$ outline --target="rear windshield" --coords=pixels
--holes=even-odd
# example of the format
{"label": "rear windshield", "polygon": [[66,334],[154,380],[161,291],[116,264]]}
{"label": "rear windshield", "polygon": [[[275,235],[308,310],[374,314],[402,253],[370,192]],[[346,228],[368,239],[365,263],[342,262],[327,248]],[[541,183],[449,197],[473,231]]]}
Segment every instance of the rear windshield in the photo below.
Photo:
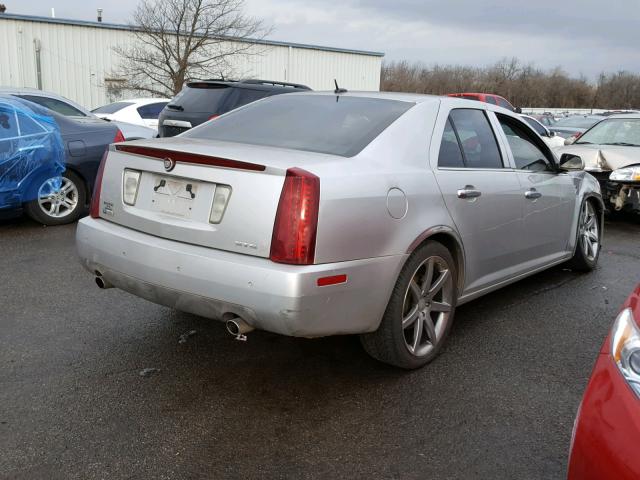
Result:
{"label": "rear windshield", "polygon": [[221,103],[228,89],[227,85],[212,84],[204,83],[190,83],[175,97],[172,100],[169,104],[169,108],[172,106],[181,107],[185,111],[192,113],[222,113],[218,111]]}
{"label": "rear windshield", "polygon": [[92,113],[113,114],[133,104],[132,102],[115,102],[92,110]]}
{"label": "rear windshield", "polygon": [[415,104],[408,102],[360,97],[292,94],[274,96],[249,105],[184,133],[183,137],[199,138],[308,151],[350,157],[358,153],[392,123]]}

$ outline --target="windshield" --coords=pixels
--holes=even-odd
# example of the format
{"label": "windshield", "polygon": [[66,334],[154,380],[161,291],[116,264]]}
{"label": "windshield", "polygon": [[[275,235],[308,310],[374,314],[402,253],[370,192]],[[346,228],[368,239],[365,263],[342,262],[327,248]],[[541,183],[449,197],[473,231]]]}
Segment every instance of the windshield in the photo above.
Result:
{"label": "windshield", "polygon": [[409,102],[372,98],[326,95],[284,94],[258,101],[186,132],[180,136],[276,147],[337,155],[349,157],[358,153],[392,123],[415,104]]}
{"label": "windshield", "polygon": [[612,118],[601,122],[583,135],[576,143],[583,144],[589,143],[603,145],[615,145],[640,146],[640,119],[630,119]]}
{"label": "windshield", "polygon": [[596,123],[602,119],[597,117],[572,116],[558,120],[553,126],[558,127],[582,128],[587,129],[594,125]]}
{"label": "windshield", "polygon": [[92,113],[108,114],[113,114],[119,111],[128,106],[133,105],[133,102],[116,102],[103,106],[99,107],[93,110],[92,109]]}

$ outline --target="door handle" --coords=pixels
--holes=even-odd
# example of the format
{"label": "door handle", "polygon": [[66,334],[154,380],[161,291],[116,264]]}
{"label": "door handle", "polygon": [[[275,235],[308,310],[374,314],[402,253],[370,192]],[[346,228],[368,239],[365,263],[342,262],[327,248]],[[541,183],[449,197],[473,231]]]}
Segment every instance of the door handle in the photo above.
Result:
{"label": "door handle", "polygon": [[481,196],[481,191],[474,189],[476,188],[472,185],[467,185],[462,189],[458,189],[457,194],[458,198],[465,199],[469,199],[476,198]]}
{"label": "door handle", "polygon": [[542,197],[542,193],[538,192],[537,192],[535,188],[533,188],[525,192],[525,198],[530,199],[537,199],[541,197]]}

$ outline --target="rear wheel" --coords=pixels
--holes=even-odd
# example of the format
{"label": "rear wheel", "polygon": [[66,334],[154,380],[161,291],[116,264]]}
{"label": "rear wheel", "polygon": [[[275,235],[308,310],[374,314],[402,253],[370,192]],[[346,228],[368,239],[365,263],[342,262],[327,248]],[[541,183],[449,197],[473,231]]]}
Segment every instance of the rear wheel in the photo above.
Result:
{"label": "rear wheel", "polygon": [[373,357],[385,363],[407,369],[419,368],[434,359],[444,343],[452,324],[457,297],[455,264],[449,251],[441,244],[431,240],[422,246],[412,254],[400,274],[381,323],[377,331],[367,334],[361,335],[361,342],[366,351]]}
{"label": "rear wheel", "polygon": [[574,270],[581,271],[591,271],[596,267],[600,251],[601,235],[601,229],[597,211],[592,201],[587,200],[583,204],[578,222],[577,243],[574,254],[569,263]]}
{"label": "rear wheel", "polygon": [[67,171],[61,176],[48,179],[38,189],[38,197],[25,205],[25,211],[31,218],[45,225],[59,225],[73,222],[78,219],[81,214],[86,202],[86,193],[83,182],[80,177],[73,172]]}

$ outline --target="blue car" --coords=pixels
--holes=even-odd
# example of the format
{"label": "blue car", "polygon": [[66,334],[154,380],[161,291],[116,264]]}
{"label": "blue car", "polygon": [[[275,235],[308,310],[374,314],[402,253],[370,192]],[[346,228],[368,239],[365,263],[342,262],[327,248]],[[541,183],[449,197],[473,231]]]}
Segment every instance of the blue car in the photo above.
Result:
{"label": "blue car", "polygon": [[117,126],[96,118],[80,119],[65,117],[32,102],[7,95],[0,95],[0,219],[20,215],[23,211],[35,220],[46,225],[59,225],[77,220],[87,209],[101,157],[109,144],[124,139]]}

